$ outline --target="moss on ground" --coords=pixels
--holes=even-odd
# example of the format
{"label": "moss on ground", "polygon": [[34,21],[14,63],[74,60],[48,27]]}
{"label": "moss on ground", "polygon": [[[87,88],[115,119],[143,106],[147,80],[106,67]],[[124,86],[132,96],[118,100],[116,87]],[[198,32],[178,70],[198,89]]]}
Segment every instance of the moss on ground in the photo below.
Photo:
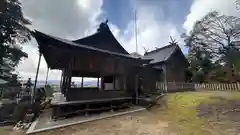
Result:
{"label": "moss on ground", "polygon": [[198,116],[199,110],[196,108],[201,104],[210,104],[218,102],[225,102],[221,99],[225,99],[234,100],[240,99],[240,93],[232,92],[225,92],[221,93],[213,92],[183,92],[181,93],[175,93],[166,95],[162,101],[166,102],[167,106],[167,108],[160,112],[159,119],[162,119],[170,122],[170,127],[174,129],[171,130],[175,130],[179,133],[183,135],[202,135],[202,134],[206,135],[221,134],[221,131],[218,131],[218,129],[213,129],[213,127],[208,127],[210,126],[207,121],[206,119],[200,118]]}

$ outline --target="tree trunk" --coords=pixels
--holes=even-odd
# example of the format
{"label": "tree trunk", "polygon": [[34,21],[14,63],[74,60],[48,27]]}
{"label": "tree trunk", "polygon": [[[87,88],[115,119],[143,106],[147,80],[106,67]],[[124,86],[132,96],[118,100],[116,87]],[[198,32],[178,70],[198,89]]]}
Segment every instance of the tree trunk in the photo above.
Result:
{"label": "tree trunk", "polygon": [[226,51],[227,57],[226,55],[227,59],[227,72],[228,82],[231,83],[233,82],[233,77],[232,68],[231,53],[231,43],[230,38],[228,35],[227,37],[228,41],[227,39],[228,43],[227,52]]}

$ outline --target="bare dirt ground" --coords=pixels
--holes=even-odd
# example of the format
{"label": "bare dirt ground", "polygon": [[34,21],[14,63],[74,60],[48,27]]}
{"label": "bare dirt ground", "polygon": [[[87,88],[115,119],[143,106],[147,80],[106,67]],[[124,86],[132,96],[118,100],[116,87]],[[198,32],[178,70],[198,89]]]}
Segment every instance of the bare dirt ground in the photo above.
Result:
{"label": "bare dirt ground", "polygon": [[220,102],[213,104],[201,104],[198,108],[200,111],[198,116],[201,117],[205,118],[209,124],[210,125],[216,127],[217,127],[220,129],[225,129],[224,133],[227,134],[232,135],[236,135],[240,134],[240,101],[238,100],[228,100],[220,98],[221,102]]}
{"label": "bare dirt ground", "polygon": [[[36,135],[97,135],[101,134],[106,135],[238,135],[238,132],[240,132],[240,92],[222,92],[220,91],[216,92],[203,91],[199,92],[186,92],[169,94],[159,101],[158,104],[149,110],[130,114],[97,121],[81,124],[59,129],[54,130],[46,132],[39,133]],[[1,127],[0,130],[0,135],[23,135],[23,131],[12,131],[11,128],[4,131]]]}
{"label": "bare dirt ground", "polygon": [[[109,119],[102,120],[84,124],[80,126],[79,125],[73,126],[69,128],[61,129],[55,132],[56,135],[59,134],[83,135],[97,135],[101,134],[108,135],[170,135],[169,131],[167,130],[168,124],[168,123],[157,120],[150,119],[144,116],[146,112],[142,112],[144,113],[139,113],[136,115],[127,115]],[[50,133],[44,133],[41,135],[48,135],[52,133]],[[171,134],[174,135],[176,134]]]}
{"label": "bare dirt ground", "polygon": [[[106,135],[177,135],[169,132],[167,128],[168,128],[168,123],[155,119],[153,119],[153,115],[151,112],[147,112],[143,111],[144,112],[132,113],[134,114],[125,115],[107,119],[91,122],[79,125],[76,125],[68,127],[50,131],[41,133],[38,133],[38,135],[97,135],[101,134]],[[10,126],[5,133],[5,134],[2,135],[8,135],[9,132],[12,135],[23,135],[23,131],[11,131]],[[149,118],[147,117],[145,116],[149,116]]]}

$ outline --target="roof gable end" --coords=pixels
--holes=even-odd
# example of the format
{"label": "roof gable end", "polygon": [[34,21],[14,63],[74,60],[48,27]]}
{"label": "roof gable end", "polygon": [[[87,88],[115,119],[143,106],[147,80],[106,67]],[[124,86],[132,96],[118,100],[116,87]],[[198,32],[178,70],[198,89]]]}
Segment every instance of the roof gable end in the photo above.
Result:
{"label": "roof gable end", "polygon": [[101,23],[100,26],[95,34],[89,36],[76,40],[72,41],[78,44],[82,44],[93,47],[110,51],[125,54],[129,54],[121,45],[114,36],[109,28],[107,24]]}
{"label": "roof gable end", "polygon": [[163,46],[165,47],[159,48],[157,49],[152,51],[145,54],[144,53],[144,57],[150,59],[154,59],[149,63],[152,64],[158,63],[162,62],[167,61],[170,57],[175,51],[178,47],[180,49],[178,45],[169,45],[167,46]]}

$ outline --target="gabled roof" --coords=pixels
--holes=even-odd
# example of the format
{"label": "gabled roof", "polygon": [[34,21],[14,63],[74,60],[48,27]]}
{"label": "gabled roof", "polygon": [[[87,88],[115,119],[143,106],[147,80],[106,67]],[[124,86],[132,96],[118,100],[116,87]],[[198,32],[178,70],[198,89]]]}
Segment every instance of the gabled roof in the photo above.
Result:
{"label": "gabled roof", "polygon": [[[46,34],[43,33],[36,30],[37,31],[33,32],[34,35],[39,45],[40,51],[44,56],[48,65],[50,68],[54,67],[51,63],[49,59],[52,59],[48,57],[54,56],[54,50],[49,50],[48,46],[49,47],[53,46],[59,48],[63,48],[62,50],[66,49],[70,49],[79,50],[79,53],[84,52],[82,51],[95,52],[100,53],[112,56],[118,57],[135,60],[140,60],[145,62],[149,62],[151,60],[146,59],[136,58],[128,54],[119,53],[117,52],[113,52],[106,50],[101,49],[90,46],[85,45],[81,44],[75,43],[69,40],[60,38]],[[46,54],[51,54],[51,56],[50,56]],[[67,55],[65,54],[60,54],[63,55]],[[56,61],[57,61],[57,59],[53,60]]]}
{"label": "gabled roof", "polygon": [[151,64],[163,62],[168,60],[173,53],[173,51],[174,53],[176,49],[180,47],[177,45],[167,45],[169,46],[165,46],[161,48],[159,48],[150,52],[148,52],[144,54],[144,58],[149,59],[154,59],[149,63]]}
{"label": "gabled roof", "polygon": [[79,44],[82,44],[96,48],[106,50],[113,52],[115,52],[125,54],[129,54],[121,45],[116,39],[110,30],[107,24],[105,23],[101,23],[99,29],[98,27],[98,31],[94,34],[77,40],[72,41]]}

